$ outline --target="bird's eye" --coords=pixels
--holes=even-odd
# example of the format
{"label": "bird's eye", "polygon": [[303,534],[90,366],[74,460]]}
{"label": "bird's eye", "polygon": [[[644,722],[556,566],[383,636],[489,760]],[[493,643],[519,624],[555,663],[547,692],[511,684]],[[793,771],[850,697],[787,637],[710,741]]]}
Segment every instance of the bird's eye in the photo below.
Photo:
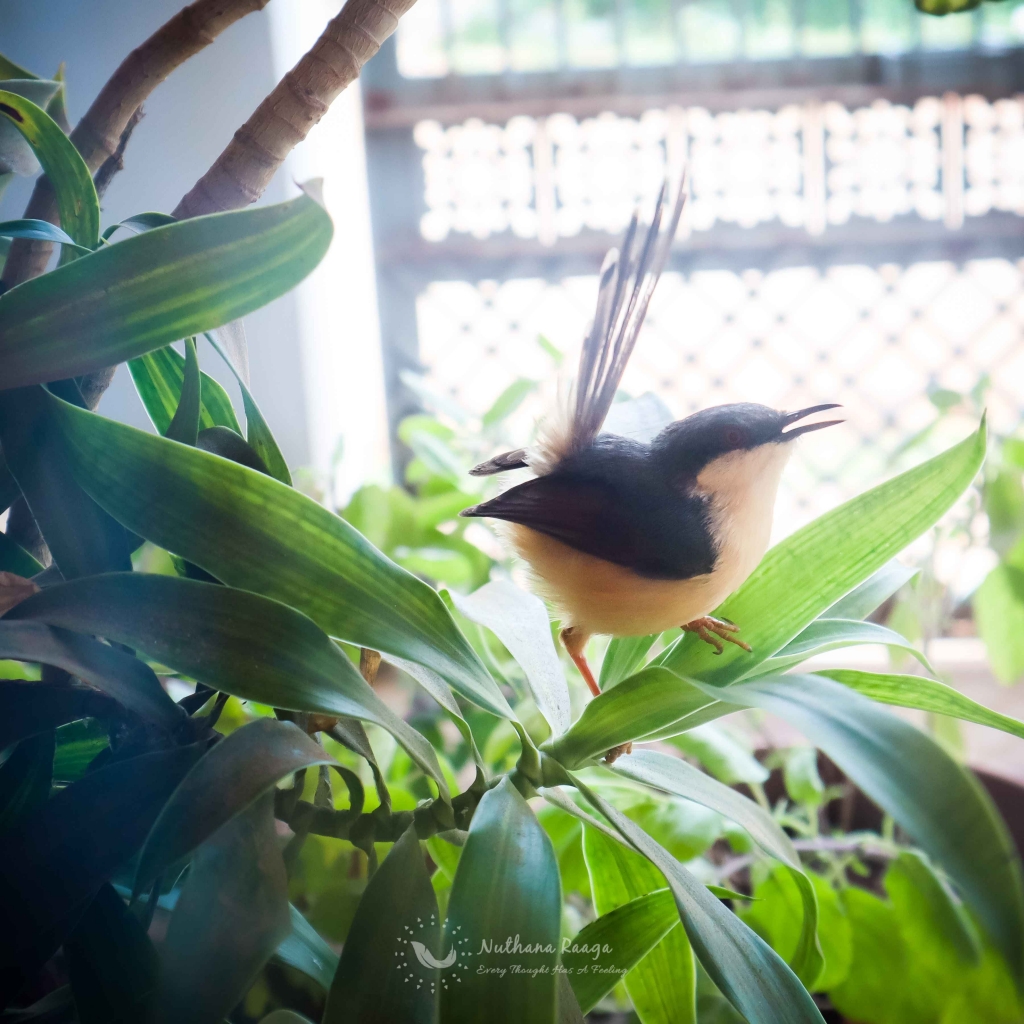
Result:
{"label": "bird's eye", "polygon": [[742,431],[735,427],[729,428],[725,431],[725,441],[730,448],[735,448],[741,446],[743,439]]}

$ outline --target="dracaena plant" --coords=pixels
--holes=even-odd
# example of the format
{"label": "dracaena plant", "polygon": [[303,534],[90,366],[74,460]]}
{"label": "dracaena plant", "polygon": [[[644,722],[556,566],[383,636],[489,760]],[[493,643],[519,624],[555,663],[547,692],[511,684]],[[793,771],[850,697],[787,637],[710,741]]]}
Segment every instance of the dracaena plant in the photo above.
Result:
{"label": "dracaena plant", "polygon": [[[6,235],[61,243],[61,265],[0,295],[0,431],[5,505],[24,500],[42,535],[46,568],[8,532],[2,542],[0,658],[40,668],[0,682],[0,997],[9,1005],[39,1002],[11,1019],[220,1023],[273,962],[290,965],[319,987],[323,1022],[576,1022],[622,979],[642,1021],[694,1022],[710,996],[754,1024],[822,1021],[812,992],[839,982],[819,916],[831,908],[783,825],[764,806],[667,751],[741,708],[766,709],[794,725],[895,821],[940,872],[1010,979],[1024,977],[1024,890],[1014,846],[985,792],[942,748],[879,704],[921,708],[1024,735],[1024,728],[928,676],[799,671],[812,654],[861,642],[908,646],[899,635],[863,620],[907,578],[892,558],[947,511],[978,473],[985,447],[984,427],[951,449],[823,516],[775,547],[720,613],[743,622],[752,653],[730,648],[718,658],[693,638],[616,640],[600,670],[606,692],[576,710],[542,602],[500,579],[465,595],[442,593],[385,556],[349,523],[291,486],[289,472],[222,328],[298,283],[326,252],[333,226],[313,193],[276,206],[177,220],[149,214],[102,233],[91,169],[51,117],[27,97],[0,91],[0,123],[17,131],[47,172],[62,225],[7,223]],[[656,819],[682,799],[711,810],[749,837],[754,857],[795,900],[795,933],[784,943],[750,910],[751,927],[727,905],[738,894],[708,884]],[[310,836],[341,842],[363,888],[344,925],[341,958],[290,902]],[[142,432],[94,413],[82,396],[85,377],[125,361],[158,433]],[[373,689],[380,655],[413,679],[437,709],[419,730]],[[570,869],[551,838],[580,836],[593,918],[577,934],[563,884]],[[225,392],[198,365],[205,337],[226,357],[242,384],[245,428]],[[466,765],[453,769],[440,719],[453,728]],[[192,681],[194,691],[174,702],[160,677]],[[524,683],[522,694],[507,685],[494,650]],[[603,753],[631,740],[635,751],[607,766]],[[267,1021],[301,1020],[293,1010],[274,1010]]]}

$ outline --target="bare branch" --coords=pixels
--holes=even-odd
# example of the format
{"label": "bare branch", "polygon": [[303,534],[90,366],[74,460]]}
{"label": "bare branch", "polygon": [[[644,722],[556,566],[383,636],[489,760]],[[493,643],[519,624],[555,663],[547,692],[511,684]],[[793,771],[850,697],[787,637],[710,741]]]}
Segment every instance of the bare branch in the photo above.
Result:
{"label": "bare branch", "polygon": [[361,69],[395,30],[401,18],[416,0],[349,0],[306,55],[284,77],[239,130],[223,153],[173,211],[175,217],[183,218],[240,208],[257,200],[289,152],[304,139],[339,94],[358,77]]}
{"label": "bare branch", "polygon": [[[244,15],[263,8],[270,0],[196,0],[172,18],[129,55],[116,70],[72,133],[71,138],[91,171],[95,172],[109,159],[119,160],[118,147],[122,136],[141,104],[166,77],[185,61],[214,41],[219,34]],[[3,284],[8,288],[37,276],[44,271],[52,251],[52,244],[20,240],[14,240],[4,269]],[[56,203],[49,180],[44,175],[38,179],[24,217],[58,222]]]}

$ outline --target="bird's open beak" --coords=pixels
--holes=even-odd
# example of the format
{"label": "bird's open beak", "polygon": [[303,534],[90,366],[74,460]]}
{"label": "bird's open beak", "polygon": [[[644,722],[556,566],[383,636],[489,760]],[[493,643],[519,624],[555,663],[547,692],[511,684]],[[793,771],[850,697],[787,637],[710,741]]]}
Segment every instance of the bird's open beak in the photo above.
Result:
{"label": "bird's open beak", "polygon": [[[834,420],[820,421],[802,425],[789,430],[783,429],[780,432],[783,439],[790,440],[800,435],[845,422],[839,418]],[[842,407],[836,403],[812,406],[783,416],[782,429],[813,414],[827,410]]]}

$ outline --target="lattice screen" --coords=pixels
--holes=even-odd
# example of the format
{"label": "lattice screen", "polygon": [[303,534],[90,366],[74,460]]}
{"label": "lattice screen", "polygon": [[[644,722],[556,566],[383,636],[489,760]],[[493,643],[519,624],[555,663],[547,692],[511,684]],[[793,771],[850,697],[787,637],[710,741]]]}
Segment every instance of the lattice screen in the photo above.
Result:
{"label": "lattice screen", "polygon": [[[677,417],[721,401],[756,401],[789,410],[830,400],[844,403],[847,425],[807,437],[788,471],[777,512],[776,533],[781,535],[893,472],[891,453],[935,416],[926,394],[929,383],[966,392],[986,373],[992,380],[988,402],[993,429],[1006,433],[1024,420],[1024,260],[986,259],[957,264],[938,262],[875,266],[794,267],[769,271],[668,273],[662,279],[623,385],[630,393],[657,392]],[[546,381],[544,392],[522,408],[512,429],[525,440],[545,399],[551,398],[553,367],[535,338],[542,333],[566,352],[566,363],[572,365],[594,302],[596,279],[590,275],[551,283],[535,279],[480,283],[434,282],[418,299],[421,357],[432,384],[475,412],[482,413],[509,382],[520,376]]]}
{"label": "lattice screen", "polygon": [[564,113],[545,118],[515,117],[503,126],[473,120],[447,128],[428,120],[417,125],[414,138],[424,152],[426,212],[420,225],[424,237],[435,242],[460,231],[481,239],[506,231],[550,245],[585,229],[621,232],[638,202],[651,201],[667,170],[688,164],[692,198],[688,221],[694,231],[705,231],[722,222],[748,227],[775,221],[816,234],[860,216],[882,222],[907,213],[958,228],[964,219],[998,210],[1024,214],[1024,100],[1017,98],[989,102],[982,97],[950,95],[920,99],[912,108],[883,101],[851,111],[836,103],[787,106],[778,111],[746,110],[714,114],[701,108],[650,110],[637,119],[607,114],[579,121]]}

